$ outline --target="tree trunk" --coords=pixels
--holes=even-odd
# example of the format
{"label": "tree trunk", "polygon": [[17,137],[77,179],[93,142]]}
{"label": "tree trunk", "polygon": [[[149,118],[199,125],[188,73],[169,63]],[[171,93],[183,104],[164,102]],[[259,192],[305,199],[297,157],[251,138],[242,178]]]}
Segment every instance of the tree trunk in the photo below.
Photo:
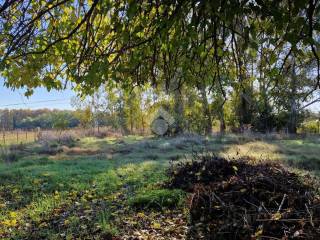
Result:
{"label": "tree trunk", "polygon": [[225,133],[226,128],[224,114],[223,106],[222,106],[219,113],[220,128],[220,132],[221,134]]}
{"label": "tree trunk", "polygon": [[133,119],[133,111],[131,107],[129,112],[130,114],[130,133],[133,134],[133,124],[134,126]]}
{"label": "tree trunk", "polygon": [[129,131],[128,132],[127,123],[127,117],[125,111],[125,102],[124,93],[121,92],[119,98],[119,124],[124,135],[127,135]]}
{"label": "tree trunk", "polygon": [[248,114],[248,103],[245,98],[246,93],[246,89],[244,85],[245,75],[243,68],[243,63],[241,58],[239,61],[239,74],[240,92],[239,90],[240,97],[240,101],[238,113],[239,113],[239,121],[241,132],[243,129],[244,124],[248,124],[249,119]]}
{"label": "tree trunk", "polygon": [[205,119],[205,134],[207,135],[212,133],[212,118],[210,108],[208,103],[207,94],[205,87],[203,84],[201,84],[200,89],[202,101],[202,105]]}
{"label": "tree trunk", "polygon": [[296,134],[297,132],[297,112],[296,103],[295,99],[291,99],[290,104],[291,109],[290,112],[289,122],[288,126],[288,130],[290,134]]}
{"label": "tree trunk", "polygon": [[176,89],[175,91],[174,89],[174,103],[175,121],[175,132],[176,134],[181,133],[183,132],[184,126],[184,114],[183,97],[180,89]]}
{"label": "tree trunk", "polygon": [[296,95],[297,87],[296,85],[297,81],[296,77],[297,78],[295,71],[295,60],[292,65],[291,81],[291,85],[290,104],[290,113],[288,125],[288,132],[291,134],[296,134],[297,132],[297,108]]}
{"label": "tree trunk", "polygon": [[142,133],[144,136],[145,132],[145,127],[144,116],[142,112],[141,121],[142,129]]}

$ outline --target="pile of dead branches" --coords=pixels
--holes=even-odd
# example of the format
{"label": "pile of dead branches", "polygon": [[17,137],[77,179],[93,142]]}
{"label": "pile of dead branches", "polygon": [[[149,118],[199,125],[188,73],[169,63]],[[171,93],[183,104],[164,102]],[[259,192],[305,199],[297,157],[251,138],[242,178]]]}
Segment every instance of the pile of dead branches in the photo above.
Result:
{"label": "pile of dead branches", "polygon": [[254,164],[247,159],[229,161],[209,154],[196,154],[192,162],[186,162],[173,166],[170,170],[171,179],[169,183],[170,187],[183,189],[191,193],[189,201],[190,207],[190,238],[196,239],[320,239],[320,200],[316,193],[317,183],[309,176],[302,177],[287,170],[279,164],[267,163]]}

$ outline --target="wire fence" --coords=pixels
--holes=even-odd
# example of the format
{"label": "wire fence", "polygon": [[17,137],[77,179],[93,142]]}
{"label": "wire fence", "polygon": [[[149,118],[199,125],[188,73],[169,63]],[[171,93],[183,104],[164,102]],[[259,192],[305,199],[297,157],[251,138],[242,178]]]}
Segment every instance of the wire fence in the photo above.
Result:
{"label": "wire fence", "polygon": [[[23,130],[19,129],[15,130],[0,130],[0,146],[5,146],[31,143],[41,141],[60,140],[68,138],[79,139],[86,137],[96,137],[100,138],[109,137],[120,137],[127,134],[120,130],[111,129],[110,127],[101,127],[99,128],[73,128],[60,130],[56,129],[40,129],[40,128],[28,130]],[[280,138],[284,138],[290,136],[287,131],[274,132],[266,134],[259,134],[249,129],[238,134],[244,135],[249,134],[263,136],[263,135],[268,136],[274,135]],[[320,132],[320,128],[318,124],[315,130],[311,131],[301,128],[297,136],[303,137],[310,136],[319,136]],[[143,133],[140,131],[136,131],[130,134],[141,135],[147,135],[151,133]],[[226,132],[232,133],[232,131],[228,131]],[[213,132],[213,136],[215,135]]]}
{"label": "wire fence", "polygon": [[98,128],[73,128],[60,130],[58,129],[40,129],[40,128],[28,130],[0,130],[0,145],[7,146],[17,144],[22,144],[31,143],[42,140],[46,141],[55,140],[60,140],[65,138],[69,138],[71,137],[75,139],[80,139],[80,138],[93,136],[102,138],[110,136],[122,136],[121,131],[111,129],[107,127],[102,127]]}
{"label": "wire fence", "polygon": [[36,130],[11,130],[13,131],[2,130],[0,133],[0,143],[1,145],[5,145],[20,144],[33,142],[37,141],[38,137],[38,131]]}

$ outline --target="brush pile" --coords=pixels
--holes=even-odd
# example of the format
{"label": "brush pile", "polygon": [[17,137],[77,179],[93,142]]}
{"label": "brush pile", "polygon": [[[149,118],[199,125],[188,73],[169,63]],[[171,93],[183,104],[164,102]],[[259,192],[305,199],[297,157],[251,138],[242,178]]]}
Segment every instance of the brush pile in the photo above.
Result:
{"label": "brush pile", "polygon": [[311,177],[307,176],[302,177],[287,170],[279,164],[267,163],[254,164],[247,159],[229,161],[209,154],[197,154],[192,162],[179,163],[170,169],[171,179],[169,183],[169,187],[182,189],[191,193],[189,198],[190,214],[190,225],[189,238],[194,239],[320,239],[320,200],[316,193],[317,184]]}

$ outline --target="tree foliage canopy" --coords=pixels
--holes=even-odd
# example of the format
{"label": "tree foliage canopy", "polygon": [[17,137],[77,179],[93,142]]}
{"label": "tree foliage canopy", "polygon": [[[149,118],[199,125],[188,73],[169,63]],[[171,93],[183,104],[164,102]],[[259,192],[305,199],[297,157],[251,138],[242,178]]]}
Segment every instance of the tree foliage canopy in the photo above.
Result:
{"label": "tree foliage canopy", "polygon": [[176,76],[177,70],[184,72],[182,81],[195,85],[200,83],[187,75],[187,70],[192,70],[191,74],[200,75],[209,71],[212,76],[206,78],[208,82],[220,81],[224,70],[230,75],[236,75],[239,83],[245,76],[244,67],[248,62],[247,51],[252,58],[250,61],[257,63],[257,56],[264,54],[268,73],[272,77],[284,71],[290,56],[302,57],[313,64],[317,79],[312,82],[312,90],[319,87],[320,4],[318,0],[297,0],[293,1],[263,0],[252,1],[248,0],[199,0],[195,1],[185,0],[170,1],[166,0],[139,1],[127,0],[55,0],[21,1],[3,0],[0,6],[0,50],[1,74],[6,80],[7,85],[14,88],[25,87],[32,93],[32,89],[38,86],[44,86],[48,88],[63,88],[67,81],[71,81],[75,87],[85,93],[89,93],[103,83],[111,84],[120,83],[124,87],[148,83],[157,84],[164,80],[167,87]]}

